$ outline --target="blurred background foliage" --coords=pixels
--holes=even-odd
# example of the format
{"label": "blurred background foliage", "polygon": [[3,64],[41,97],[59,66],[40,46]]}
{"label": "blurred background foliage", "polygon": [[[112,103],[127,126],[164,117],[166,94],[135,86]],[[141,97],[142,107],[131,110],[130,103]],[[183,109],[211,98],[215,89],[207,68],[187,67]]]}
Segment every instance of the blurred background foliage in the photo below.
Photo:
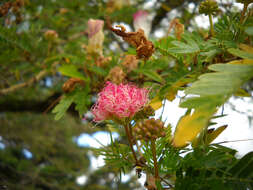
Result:
{"label": "blurred background foliage", "polygon": [[[240,58],[251,59],[250,54],[240,54],[239,44],[244,43],[252,47],[252,8],[249,8],[249,16],[244,23],[240,23],[240,13],[231,1],[219,2],[219,10],[214,17],[219,18],[214,28],[216,35],[209,40],[208,29],[202,29],[194,19],[199,16],[198,9],[200,1],[196,0],[180,0],[176,1],[162,0],[153,1],[152,6],[147,5],[151,2],[147,0],[70,0],[0,0],[0,129],[0,189],[30,189],[53,190],[62,189],[70,190],[78,189],[95,190],[118,189],[143,189],[140,184],[136,182],[136,176],[132,176],[127,182],[122,183],[118,172],[122,170],[121,155],[129,153],[128,148],[118,148],[114,145],[117,151],[124,151],[105,161],[109,164],[91,172],[91,161],[89,154],[98,155],[97,151],[87,147],[80,147],[75,139],[83,133],[93,134],[98,131],[112,131],[123,132],[111,123],[99,123],[94,128],[94,123],[88,122],[92,119],[89,110],[94,102],[96,93],[101,90],[106,80],[120,82],[120,76],[115,78],[111,70],[122,63],[124,58],[124,52],[129,55],[135,55],[135,50],[111,32],[105,23],[104,30],[105,38],[103,46],[104,57],[109,59],[99,62],[96,56],[91,56],[85,51],[88,43],[87,28],[87,23],[90,18],[105,20],[109,18],[112,23],[123,23],[133,31],[133,14],[139,9],[147,9],[153,17],[150,39],[154,42],[157,51],[154,54],[154,59],[148,60],[146,64],[140,60],[138,67],[128,73],[124,67],[126,75],[124,80],[134,82],[140,86],[152,86],[151,98],[156,97],[155,102],[160,104],[163,99],[174,100],[178,90],[184,90],[187,84],[195,81],[203,73],[207,72],[207,66],[214,63],[227,62]],[[168,152],[158,152],[164,159],[160,161],[162,174],[168,171],[176,175],[177,180],[175,184],[178,189],[241,189],[252,188],[252,154],[244,158],[244,162],[239,162],[233,150],[221,146],[211,147],[205,149],[201,148],[183,157],[170,146]],[[178,18],[184,26],[186,32],[181,36],[184,42],[174,43],[177,38],[173,35],[167,36],[170,23],[174,18]],[[83,74],[82,82],[78,83],[74,91],[67,92],[61,88],[72,77],[79,76]],[[241,91],[240,96],[252,95],[253,86],[252,79],[248,78]],[[83,185],[78,184],[76,180],[83,175],[88,176],[87,182]],[[215,106],[225,103],[224,98],[217,102],[217,97],[209,99]],[[166,142],[159,141],[156,146],[161,148],[168,148]],[[55,109],[57,122],[51,112],[52,108],[57,104],[61,107]],[[124,172],[129,173],[132,168],[131,164],[127,163]],[[201,95],[201,90],[193,87],[190,91]],[[98,154],[106,154],[108,146]],[[120,143],[126,143],[126,139],[122,136]],[[223,93],[230,93],[222,85]],[[182,105],[188,108],[190,100]],[[147,161],[150,156],[147,151],[146,155]],[[48,31],[52,31],[51,35],[46,35]],[[84,114],[85,120],[79,118]],[[236,167],[242,168],[239,172]],[[163,36],[157,37],[162,32]],[[228,169],[228,165],[234,166]]]}

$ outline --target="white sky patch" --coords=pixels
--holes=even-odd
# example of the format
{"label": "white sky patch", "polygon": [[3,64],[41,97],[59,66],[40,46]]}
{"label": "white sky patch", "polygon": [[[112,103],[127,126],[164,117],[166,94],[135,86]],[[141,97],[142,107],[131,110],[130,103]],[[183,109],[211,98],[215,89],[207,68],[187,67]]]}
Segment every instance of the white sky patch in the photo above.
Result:
{"label": "white sky patch", "polygon": [[[81,134],[76,140],[77,144],[82,147],[100,148],[101,148],[102,145],[106,146],[111,143],[110,140],[110,136],[109,132],[101,131],[95,133],[91,135],[90,135],[86,133]],[[113,140],[119,137],[118,133],[112,133]]]}
{"label": "white sky patch", "polygon": [[76,182],[78,185],[85,185],[86,181],[87,183],[88,177],[86,175],[82,175],[82,176],[77,177]]}
{"label": "white sky patch", "polygon": [[144,4],[143,8],[146,9],[150,9],[155,5],[156,1],[157,0],[149,0]]}
{"label": "white sky patch", "polygon": [[154,33],[154,35],[156,38],[160,38],[164,36],[165,35],[165,31],[162,29],[158,29],[160,30],[156,30]]}
{"label": "white sky patch", "polygon": [[[208,16],[203,15],[199,15],[195,17],[195,22],[196,22],[198,26],[206,29],[210,27],[209,19]],[[213,17],[213,21],[215,24],[218,20],[218,19],[217,17]]]}
{"label": "white sky patch", "polygon": [[[175,128],[177,123],[180,118],[186,111],[186,109],[185,108],[181,108],[179,107],[179,103],[180,99],[179,98],[175,98],[172,102],[167,100],[166,99],[164,110],[162,117],[162,121],[164,121],[166,127],[169,123],[171,124],[173,128]],[[162,113],[163,108],[160,108],[160,109],[156,111],[155,116],[156,119],[160,118],[160,117]]]}
{"label": "white sky patch", "polygon": [[130,180],[131,176],[131,174],[129,175],[130,174],[124,175],[126,174],[122,173],[121,178],[121,182],[124,183],[128,182]]}
{"label": "white sky patch", "polygon": [[[224,114],[227,114],[227,116],[213,120],[218,123],[217,126],[228,125],[228,126],[221,134],[213,143],[216,143],[226,141],[242,140],[253,139],[253,130],[252,126],[249,126],[249,121],[247,116],[248,115],[239,113],[236,111],[232,110],[230,106],[227,104],[225,104],[224,109]],[[221,145],[225,146],[238,150],[238,156],[242,156],[249,152],[253,150],[253,140],[247,140],[249,141],[244,141],[225,143]],[[253,104],[248,101],[253,99],[247,98],[239,99],[231,98],[230,100],[232,103],[236,105],[236,109],[240,111],[243,111],[252,114],[253,110]],[[217,113],[220,113],[220,109],[219,112]]]}
{"label": "white sky patch", "polygon": [[142,173],[142,175],[138,180],[138,182],[144,186],[144,185],[146,181],[146,174],[144,173]]}
{"label": "white sky patch", "polygon": [[98,156],[97,158],[93,156],[90,156],[91,166],[91,171],[94,171],[100,168],[101,167],[103,167],[105,165],[104,156]]}

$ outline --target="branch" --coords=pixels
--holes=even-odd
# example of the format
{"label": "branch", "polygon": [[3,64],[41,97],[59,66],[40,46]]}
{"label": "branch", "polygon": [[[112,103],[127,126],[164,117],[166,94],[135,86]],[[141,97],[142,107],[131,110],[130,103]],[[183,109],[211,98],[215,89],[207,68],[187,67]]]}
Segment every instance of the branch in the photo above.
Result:
{"label": "branch", "polygon": [[[38,73],[38,74],[27,81],[20,84],[16,84],[7,88],[3,89],[0,90],[0,95],[5,95],[9,93],[13,92],[21,88],[27,87],[30,86],[35,83],[44,78],[49,72],[48,70],[43,70]],[[52,67],[54,67],[59,63],[57,62],[53,64]]]}
{"label": "branch", "polygon": [[61,92],[55,92],[50,96],[48,97],[44,100],[26,99],[21,99],[23,100],[8,98],[2,98],[5,99],[0,102],[0,112],[27,112],[25,111],[34,112],[43,112],[57,99],[62,96]]}

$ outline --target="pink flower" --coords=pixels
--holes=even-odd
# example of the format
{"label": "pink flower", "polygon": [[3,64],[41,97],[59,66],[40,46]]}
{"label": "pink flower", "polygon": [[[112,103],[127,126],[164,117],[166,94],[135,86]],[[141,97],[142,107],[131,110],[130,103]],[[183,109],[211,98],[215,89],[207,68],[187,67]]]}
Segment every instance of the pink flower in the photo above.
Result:
{"label": "pink flower", "polygon": [[122,119],[121,118],[131,117],[135,115],[134,114],[142,109],[144,105],[148,102],[148,90],[144,88],[139,88],[133,85],[129,84],[123,84],[117,85],[107,81],[106,85],[103,90],[99,93],[97,102],[92,109],[92,112],[94,116],[95,116],[94,121],[99,121],[116,118]]}

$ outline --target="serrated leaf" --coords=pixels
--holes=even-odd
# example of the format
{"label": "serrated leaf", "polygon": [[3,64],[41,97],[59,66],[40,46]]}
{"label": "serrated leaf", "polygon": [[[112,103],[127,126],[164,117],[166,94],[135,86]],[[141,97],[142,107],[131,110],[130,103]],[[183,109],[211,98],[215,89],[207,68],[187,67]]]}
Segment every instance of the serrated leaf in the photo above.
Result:
{"label": "serrated leaf", "polygon": [[53,113],[57,114],[55,116],[55,120],[58,120],[63,117],[63,116],[67,110],[73,102],[74,98],[72,95],[65,95],[60,101],[58,105],[56,105],[54,109],[53,108],[52,113]]}
{"label": "serrated leaf", "polygon": [[55,116],[55,120],[58,120],[63,117],[63,116],[68,109],[72,103],[75,103],[75,110],[79,112],[80,118],[87,110],[87,105],[89,104],[88,87],[84,88],[77,88],[73,91],[63,96],[63,97],[59,103],[53,110],[52,112],[56,114]]}
{"label": "serrated leaf", "polygon": [[86,89],[77,89],[74,94],[73,97],[73,101],[76,105],[75,106],[75,110],[78,111],[80,118],[87,110],[87,104],[89,104],[89,99],[88,94]]}
{"label": "serrated leaf", "polygon": [[197,97],[189,98],[180,103],[180,107],[185,108],[194,109],[192,108],[208,107],[210,105],[221,105],[224,101],[224,99],[222,95],[220,96],[217,95],[213,96],[209,96]]}
{"label": "serrated leaf", "polygon": [[77,67],[75,65],[71,64],[66,64],[64,65],[63,65],[58,69],[61,73],[63,75],[75,78],[78,78],[85,81],[89,81],[88,80],[86,77],[85,78],[83,74],[79,72]]}
{"label": "serrated leaf", "polygon": [[253,59],[253,54],[252,53],[248,53],[248,52],[233,48],[229,48],[231,49],[228,49],[228,52],[236,56],[246,59]]}
{"label": "serrated leaf", "polygon": [[175,47],[171,48],[169,48],[168,47],[167,52],[172,53],[176,53],[181,54],[186,53],[184,54],[191,53],[195,53],[199,51],[199,49],[195,49],[189,46],[185,46],[184,48]]}
{"label": "serrated leaf", "polygon": [[209,69],[218,72],[204,74],[200,76],[198,81],[194,82],[192,86],[188,88],[184,91],[188,94],[196,94],[201,96],[216,95],[231,95],[236,92],[245,81],[249,79],[253,76],[253,66],[251,65],[247,65],[227,64],[216,64],[209,66]]}
{"label": "serrated leaf", "polygon": [[196,42],[193,40],[188,39],[188,44],[184,43],[185,42],[175,41],[171,42],[175,47],[169,48],[168,47],[167,52],[172,53],[195,53],[200,51],[200,50]]}

